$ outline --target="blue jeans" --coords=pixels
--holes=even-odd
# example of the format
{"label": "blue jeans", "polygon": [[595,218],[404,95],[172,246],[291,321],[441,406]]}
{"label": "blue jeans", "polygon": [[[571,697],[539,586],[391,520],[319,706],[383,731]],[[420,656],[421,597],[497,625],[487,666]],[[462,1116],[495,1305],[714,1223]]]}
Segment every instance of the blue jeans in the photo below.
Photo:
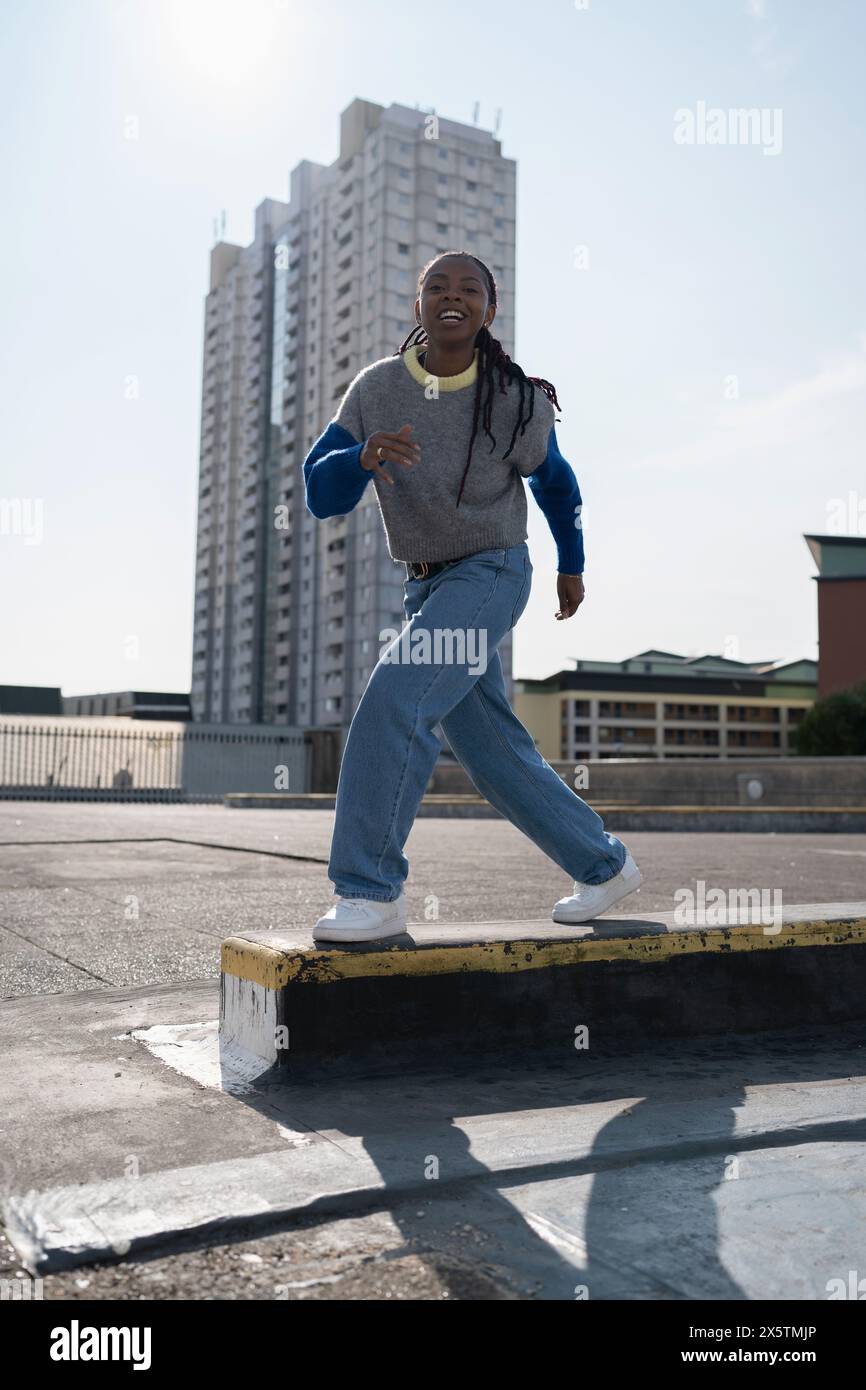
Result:
{"label": "blue jeans", "polygon": [[541,755],[507,701],[498,646],[525,609],[531,586],[532,567],[526,542],[512,547],[488,550],[467,557],[425,579],[406,579],[404,609],[408,623],[380,657],[354,715],[346,741],[339,780],[329,871],[337,895],[391,902],[400,896],[409,868],[403,849],[441,749],[434,730],[438,724],[478,791],[578,883],[601,884],[622,870],[626,847],[604,829],[602,819],[568,787]]}

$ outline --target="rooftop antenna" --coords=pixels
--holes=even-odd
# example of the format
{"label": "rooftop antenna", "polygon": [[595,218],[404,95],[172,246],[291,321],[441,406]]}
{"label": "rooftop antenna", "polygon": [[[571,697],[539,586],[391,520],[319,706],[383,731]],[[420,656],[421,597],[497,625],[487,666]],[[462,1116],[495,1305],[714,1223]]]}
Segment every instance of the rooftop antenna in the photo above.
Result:
{"label": "rooftop antenna", "polygon": [[226,210],[222,208],[221,213],[221,225],[220,229],[222,235],[225,233],[226,223]]}
{"label": "rooftop antenna", "polygon": [[502,108],[497,109],[494,127],[494,135],[498,137],[500,132],[502,116]]}
{"label": "rooftop antenna", "polygon": [[473,124],[478,125],[480,110],[480,101],[475,101],[473,109]]}

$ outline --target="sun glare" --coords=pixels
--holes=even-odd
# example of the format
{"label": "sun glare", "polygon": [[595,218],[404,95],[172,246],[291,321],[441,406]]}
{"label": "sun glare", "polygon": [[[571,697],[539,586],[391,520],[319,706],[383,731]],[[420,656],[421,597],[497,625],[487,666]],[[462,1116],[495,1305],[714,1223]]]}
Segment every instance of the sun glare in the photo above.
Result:
{"label": "sun glare", "polygon": [[272,58],[275,46],[292,32],[304,7],[303,0],[164,0],[159,12],[159,41],[166,58],[173,57],[204,77],[234,85],[246,82]]}

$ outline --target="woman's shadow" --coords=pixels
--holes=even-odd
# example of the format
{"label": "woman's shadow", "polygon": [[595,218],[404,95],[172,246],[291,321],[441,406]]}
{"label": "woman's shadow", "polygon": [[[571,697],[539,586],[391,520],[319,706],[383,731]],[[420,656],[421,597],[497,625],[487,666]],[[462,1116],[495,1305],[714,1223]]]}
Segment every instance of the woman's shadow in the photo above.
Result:
{"label": "woman's shadow", "polygon": [[[432,1267],[448,1296],[562,1299],[743,1299],[748,1297],[720,1259],[716,1197],[722,1184],[738,1177],[734,1117],[744,1098],[742,1066],[717,1039],[662,1040],[644,1036],[639,1046],[599,1043],[590,1051],[474,1052],[459,1066],[430,1058],[423,1070],[403,1070],[398,1057],[318,1067],[293,1064],[262,1077],[244,1099],[291,1130],[310,1131],[344,1151],[343,1191],[325,1191],[304,1209],[306,1218],[386,1209],[402,1237],[402,1254],[413,1254]],[[760,1065],[761,1041],[742,1062],[751,1077]]]}

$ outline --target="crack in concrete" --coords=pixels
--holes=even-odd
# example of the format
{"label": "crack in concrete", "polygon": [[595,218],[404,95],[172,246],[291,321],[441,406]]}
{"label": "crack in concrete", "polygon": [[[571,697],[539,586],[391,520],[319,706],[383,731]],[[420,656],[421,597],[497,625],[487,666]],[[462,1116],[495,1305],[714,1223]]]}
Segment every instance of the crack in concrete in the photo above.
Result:
{"label": "crack in concrete", "polygon": [[77,839],[73,840],[0,841],[0,848],[11,848],[45,846],[70,846],[94,844],[128,844],[171,843],[225,851],[260,855],[328,866],[328,859],[315,856],[243,846],[228,845],[169,836],[147,837],[117,837]]}

